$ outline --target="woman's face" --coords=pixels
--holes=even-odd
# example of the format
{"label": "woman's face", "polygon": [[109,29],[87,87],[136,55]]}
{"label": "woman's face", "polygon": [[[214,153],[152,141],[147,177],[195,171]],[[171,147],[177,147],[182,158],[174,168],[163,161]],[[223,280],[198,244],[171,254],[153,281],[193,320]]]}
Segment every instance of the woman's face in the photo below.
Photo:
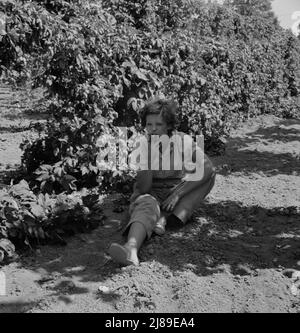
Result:
{"label": "woman's face", "polygon": [[169,127],[166,122],[162,119],[161,115],[157,114],[151,114],[146,116],[146,130],[149,135],[159,135],[168,134],[168,130],[170,129],[170,125]]}

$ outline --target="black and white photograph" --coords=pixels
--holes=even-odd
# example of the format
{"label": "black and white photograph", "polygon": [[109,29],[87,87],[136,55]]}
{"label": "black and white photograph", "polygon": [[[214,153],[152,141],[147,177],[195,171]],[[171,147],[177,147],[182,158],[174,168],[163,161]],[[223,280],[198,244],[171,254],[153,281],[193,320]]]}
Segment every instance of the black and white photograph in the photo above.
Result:
{"label": "black and white photograph", "polygon": [[300,0],[0,0],[0,314],[40,313],[99,314],[99,329],[119,328],[128,330],[178,328],[199,329],[199,314],[300,313]]}

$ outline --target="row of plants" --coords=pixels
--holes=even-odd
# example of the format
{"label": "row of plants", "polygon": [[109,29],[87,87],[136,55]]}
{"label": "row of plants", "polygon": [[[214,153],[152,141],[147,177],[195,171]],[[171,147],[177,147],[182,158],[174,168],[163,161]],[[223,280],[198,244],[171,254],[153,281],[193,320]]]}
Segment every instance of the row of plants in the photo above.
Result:
{"label": "row of plants", "polygon": [[285,117],[299,117],[299,106],[297,102],[300,87],[299,64],[300,42],[292,33],[281,28],[270,11],[269,1],[247,1],[252,10],[248,10],[237,1],[227,1],[223,4],[208,4],[199,0],[139,0],[89,1],[85,0],[69,1],[58,0],[26,1],[14,0],[1,5],[6,16],[6,30],[0,41],[0,62],[2,74],[17,85],[31,79],[35,86],[46,87],[47,97],[51,102],[47,108],[49,119],[46,124],[35,126],[39,133],[38,139],[24,142],[22,162],[30,188],[36,197],[45,196],[70,195],[84,187],[91,189],[114,190],[129,192],[135,175],[134,171],[100,170],[96,160],[101,148],[97,145],[99,137],[105,138],[118,137],[118,126],[130,127],[129,136],[141,131],[138,112],[148,99],[158,95],[175,99],[179,105],[179,129],[193,135],[203,133],[205,137],[205,149],[211,153],[220,153],[229,132],[238,122],[260,114],[270,113]]}
{"label": "row of plants", "polygon": [[66,245],[65,237],[80,232],[87,232],[102,224],[105,217],[102,210],[102,200],[98,190],[89,191],[86,189],[79,191],[74,191],[70,194],[64,193],[57,195],[52,195],[40,193],[36,194],[31,190],[27,180],[21,180],[20,182],[5,189],[0,190],[0,263],[16,258],[16,246],[20,249],[48,243]]}

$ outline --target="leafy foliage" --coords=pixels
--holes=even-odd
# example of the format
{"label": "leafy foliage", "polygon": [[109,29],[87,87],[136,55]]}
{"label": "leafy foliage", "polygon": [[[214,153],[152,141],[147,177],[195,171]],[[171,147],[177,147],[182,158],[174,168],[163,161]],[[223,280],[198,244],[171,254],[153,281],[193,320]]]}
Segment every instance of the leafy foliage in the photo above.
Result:
{"label": "leafy foliage", "polygon": [[39,193],[37,196],[31,191],[28,183],[24,179],[17,184],[11,186],[8,190],[0,192],[0,247],[7,252],[9,258],[15,250],[14,248],[8,251],[11,248],[3,245],[11,244],[4,240],[9,240],[18,245],[24,244],[30,247],[30,244],[43,243],[46,241],[53,240],[63,242],[64,235],[69,235],[75,232],[82,232],[90,229],[98,225],[103,220],[102,207],[102,202],[99,196],[95,191],[75,192],[71,194],[62,193],[57,196]]}
{"label": "leafy foliage", "polygon": [[[50,197],[63,192],[66,197],[80,188],[99,186],[102,191],[112,189],[128,192],[135,175],[133,171],[110,170],[102,171],[97,163],[97,156],[101,149],[97,144],[99,137],[107,138],[107,143],[118,136],[117,126],[131,127],[130,136],[141,130],[139,122],[139,110],[149,98],[159,95],[174,98],[179,104],[179,129],[192,134],[204,133],[207,151],[219,153],[222,149],[224,140],[232,128],[240,121],[260,114],[269,113],[286,117],[299,117],[299,112],[300,66],[299,62],[300,42],[292,33],[281,28],[273,14],[268,0],[226,1],[222,4],[207,4],[200,0],[121,0],[85,1],[42,0],[8,2],[2,5],[7,17],[6,29],[0,40],[0,70],[17,83],[31,78],[36,86],[47,87],[47,97],[52,100],[47,109],[51,117],[47,124],[36,127],[40,134],[36,141],[24,141],[22,163],[30,176],[32,190],[38,195]],[[34,215],[28,207],[30,213],[42,223],[48,223],[49,215],[44,211],[47,220]],[[27,229],[15,229],[23,236],[32,235]],[[32,197],[33,202],[37,202],[37,198]]]}
{"label": "leafy foliage", "polygon": [[[118,0],[97,2],[77,1],[50,1],[28,2],[21,16],[21,7],[16,6],[11,9],[12,16],[29,17],[42,16],[43,29],[31,31],[32,38],[18,47],[32,56],[38,45],[41,54],[45,54],[44,71],[37,78],[37,83],[47,85],[50,95],[58,95],[58,100],[49,110],[57,122],[63,121],[60,127],[51,124],[48,137],[56,136],[57,132],[76,132],[77,138],[81,142],[82,129],[86,131],[92,130],[94,138],[103,130],[92,121],[102,116],[101,126],[131,124],[138,119],[137,111],[146,99],[158,93],[177,98],[182,110],[182,127],[204,132],[208,142],[217,143],[219,137],[228,134],[228,130],[234,123],[232,114],[242,118],[272,110],[274,102],[279,108],[278,115],[284,109],[295,109],[289,95],[298,93],[299,81],[287,87],[284,75],[288,60],[295,59],[290,50],[297,41],[277,25],[269,1],[227,1],[223,7],[217,4],[205,5],[200,0],[186,1],[182,0],[170,1],[147,0],[131,1]],[[94,139],[90,136],[83,140],[89,142]],[[210,114],[217,115],[219,119],[214,119]],[[261,101],[267,93],[267,101]],[[50,154],[49,161],[56,159]],[[57,141],[52,150],[57,149]],[[27,25],[33,27],[31,20]],[[277,77],[269,79],[276,73]],[[281,44],[278,48],[278,39]]]}
{"label": "leafy foliage", "polygon": [[[20,37],[16,46],[30,59],[38,60],[40,71],[32,71],[36,84],[46,86],[53,101],[48,110],[53,117],[44,129],[47,134],[33,142],[26,142],[23,146],[24,151],[23,162],[30,174],[45,164],[50,165],[45,173],[39,169],[36,179],[42,190],[58,192],[86,185],[95,186],[100,178],[109,185],[112,173],[100,173],[95,160],[99,150],[96,144],[100,135],[118,135],[114,126],[135,126],[139,131],[138,112],[146,100],[158,94],[177,99],[180,107],[180,129],[194,134],[204,133],[206,141],[206,150],[218,150],[231,129],[238,121],[263,113],[272,113],[285,116],[298,116],[298,107],[296,102],[299,91],[299,77],[295,74],[299,69],[299,42],[291,33],[280,28],[272,13],[269,1],[226,1],[224,5],[206,4],[198,0],[159,1],[155,0],[124,1],[120,0],[96,2],[86,1],[44,1],[26,2],[24,9],[18,2],[8,10],[12,19],[7,26],[7,41],[12,40],[11,32],[20,30],[20,22],[26,22],[30,36],[25,41]],[[132,177],[124,175],[126,180]],[[13,56],[10,60],[15,65]]]}

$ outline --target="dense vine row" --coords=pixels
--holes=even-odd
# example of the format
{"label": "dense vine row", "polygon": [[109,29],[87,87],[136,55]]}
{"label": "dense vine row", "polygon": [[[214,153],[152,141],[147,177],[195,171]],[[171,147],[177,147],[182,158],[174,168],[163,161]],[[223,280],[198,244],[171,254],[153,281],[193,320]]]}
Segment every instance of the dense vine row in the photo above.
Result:
{"label": "dense vine row", "polygon": [[0,8],[5,14],[6,25],[0,41],[0,70],[3,76],[18,84],[30,79],[37,85],[46,87],[48,95],[52,100],[48,110],[52,117],[42,129],[43,135],[33,142],[24,142],[22,162],[31,178],[30,185],[35,192],[50,193],[72,192],[84,186],[106,188],[132,182],[135,172],[101,171],[97,168],[96,159],[99,149],[96,143],[100,135],[116,135],[116,126],[131,126],[131,134],[139,130],[138,111],[146,100],[158,94],[176,99],[180,107],[180,129],[195,134],[202,132],[205,136],[206,149],[212,152],[221,150],[225,138],[238,121],[261,114],[270,113],[285,117],[299,116],[299,106],[297,102],[300,86],[299,41],[292,33],[281,28],[270,9],[269,1],[247,1],[247,9],[240,1],[228,0],[222,5],[214,3],[210,4],[197,0],[163,0],[66,1],[60,0],[22,1],[17,0],[3,3]]}

